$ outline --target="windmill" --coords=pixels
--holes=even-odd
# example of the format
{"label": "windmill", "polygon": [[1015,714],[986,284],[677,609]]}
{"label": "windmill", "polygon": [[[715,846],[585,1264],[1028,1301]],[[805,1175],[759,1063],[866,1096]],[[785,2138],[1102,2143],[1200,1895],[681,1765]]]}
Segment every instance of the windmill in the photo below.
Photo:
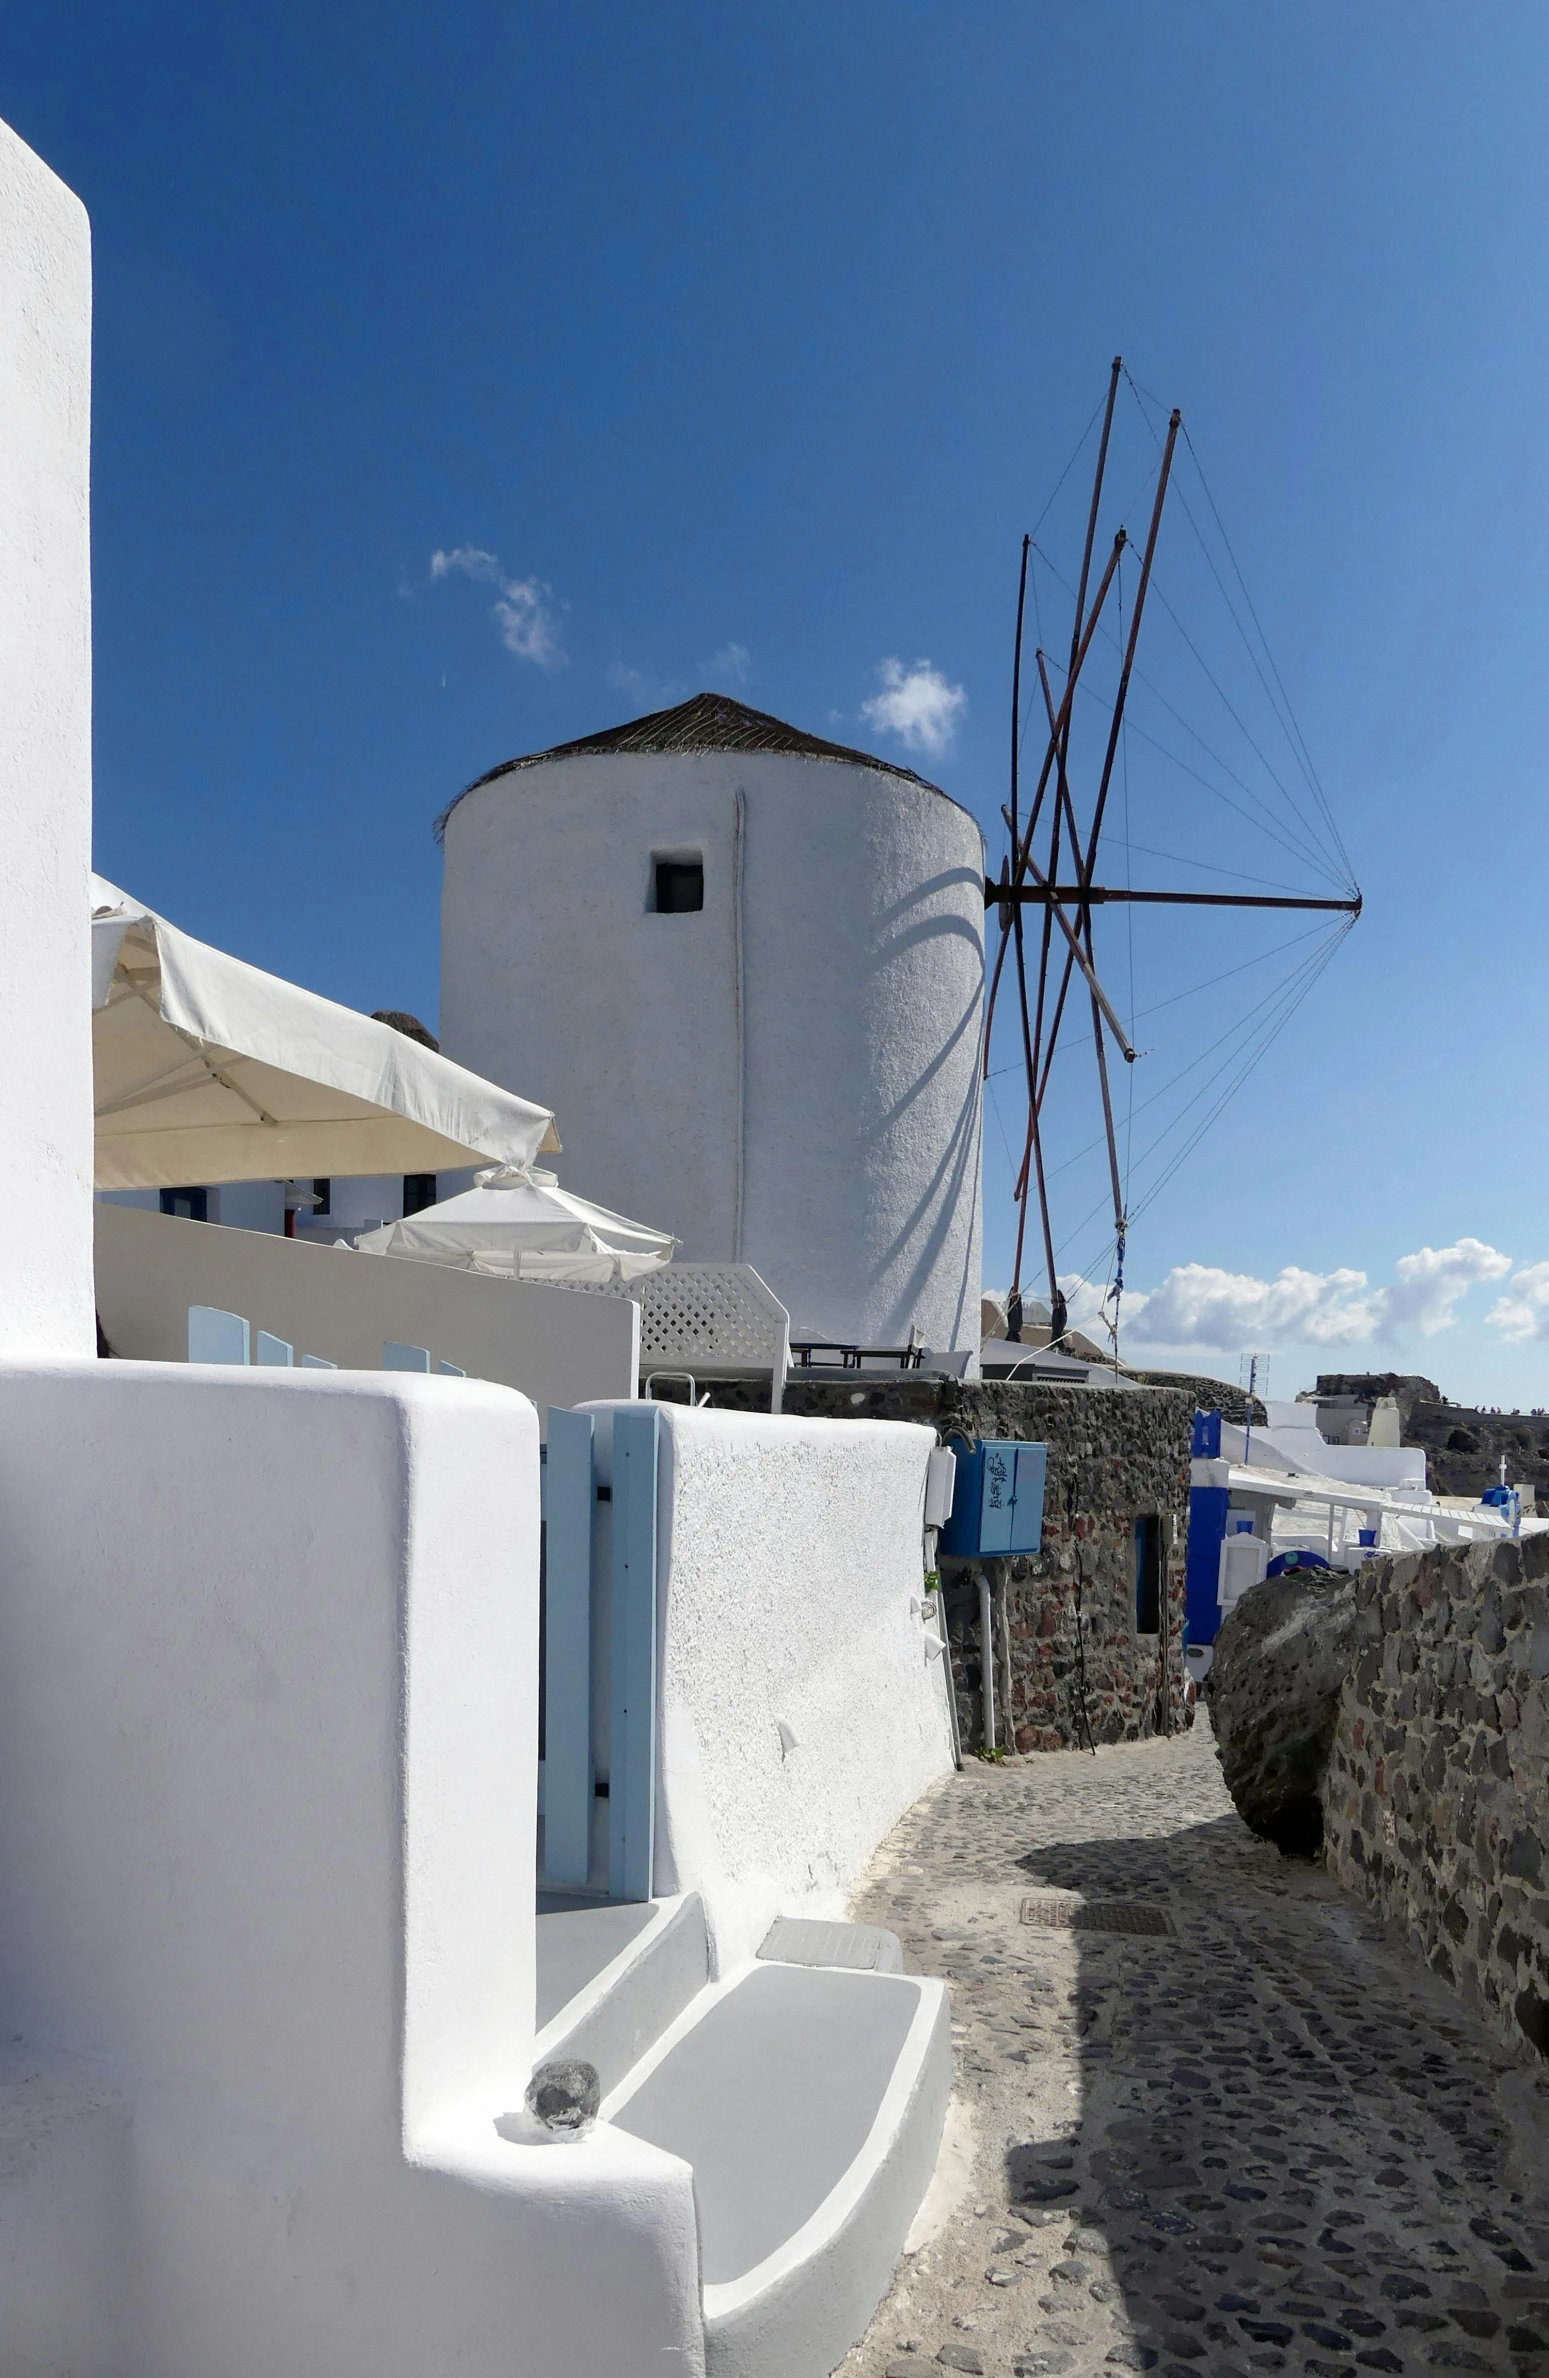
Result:
{"label": "windmill", "polygon": [[[1007,1330],[1019,1340],[1029,1210],[1035,1199],[1049,1292],[1051,1345],[1065,1334],[1068,1316],[1059,1276],[1045,1149],[1051,1071],[1062,1041],[1090,1028],[1112,1210],[1111,1273],[1103,1311],[1117,1357],[1124,1260],[1133,1211],[1116,1128],[1110,1053],[1132,1068],[1138,1060],[1132,1034],[1099,971],[1094,914],[1117,907],[1326,912],[1341,926],[1292,976],[1301,998],[1363,906],[1337,829],[1177,408],[1159,433],[1153,404],[1115,356],[1105,399],[1071,619],[1067,661],[1052,664],[1041,640],[1034,654],[1036,689],[1023,712],[1029,566],[1043,558],[1035,530],[1022,540],[1013,664],[1010,799],[1003,812],[1009,842],[997,879],[986,877],[983,897],[1000,924],[983,1040],[983,1071],[988,1082],[997,1008],[1009,966],[1026,1111],[1019,1167],[1011,1147],[1018,1217]],[[1193,464],[1226,559],[1221,566],[1185,498],[1178,497],[1245,644],[1305,790],[1287,787],[1185,632],[1185,640],[1290,807],[1275,821],[1271,802],[1207,744],[1201,745],[1257,808],[1281,848],[1320,866],[1339,886],[1333,896],[1296,889],[1232,891],[1143,888],[1106,879],[1104,833],[1137,673],[1136,660],[1181,438]],[[1123,518],[1092,587],[1120,386],[1131,389],[1157,449],[1153,483],[1127,619],[1124,615],[1125,566],[1135,551]],[[1099,737],[1072,738],[1078,693],[1091,692],[1094,651],[1106,645],[1116,670]],[[1043,750],[1030,802],[1022,797],[1023,741]],[[1221,792],[1228,806],[1256,822],[1241,798]],[[1263,1045],[1289,1020],[1282,1001]],[[1208,1124],[1243,1077],[1246,1066],[1206,1118]]]}

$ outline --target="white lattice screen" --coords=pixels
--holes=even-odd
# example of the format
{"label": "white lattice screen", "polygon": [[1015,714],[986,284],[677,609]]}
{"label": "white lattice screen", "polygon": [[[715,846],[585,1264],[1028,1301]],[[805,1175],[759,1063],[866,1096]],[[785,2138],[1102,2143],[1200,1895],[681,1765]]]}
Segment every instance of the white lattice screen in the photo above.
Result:
{"label": "white lattice screen", "polygon": [[788,1357],[789,1314],[750,1265],[674,1263],[641,1278],[594,1292],[629,1295],[641,1305],[641,1369],[676,1366],[704,1376],[759,1370],[778,1371],[783,1380]]}

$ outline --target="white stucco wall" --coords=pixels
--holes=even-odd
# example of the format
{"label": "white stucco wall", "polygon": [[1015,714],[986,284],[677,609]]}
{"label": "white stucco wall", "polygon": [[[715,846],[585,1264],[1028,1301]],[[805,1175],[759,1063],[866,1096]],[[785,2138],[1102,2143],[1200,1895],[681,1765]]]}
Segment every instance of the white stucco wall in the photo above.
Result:
{"label": "white stucco wall", "polygon": [[600,1395],[631,1396],[638,1384],[640,1311],[633,1301],[542,1283],[487,1278],[443,1266],[284,1239],[277,1235],[130,1210],[102,1201],[96,1212],[98,1306],[114,1353],[147,1361],[187,1363],[189,1306],[210,1305],[246,1317],[254,1340],[260,1328],[292,1346],[297,1359],[310,1352],[349,1370],[380,1370],[387,1340],[416,1346],[476,1377],[519,1390],[540,1410]]}
{"label": "white stucco wall", "polygon": [[692,2183],[684,2164],[604,2127],[580,2147],[509,2145],[494,2124],[522,2100],[533,2040],[538,1478],[536,1414],[510,1390],[473,1383],[65,1362],[0,1368],[0,2017],[15,2050],[84,2062],[129,2110],[116,2225],[98,2210],[77,2289],[111,2305],[114,2357],[101,2378],[254,2378],[325,2370],[337,2378],[533,2378],[556,2369],[601,2378],[702,2370]]}
{"label": "white stucco wall", "polygon": [[91,1254],[92,1115],[88,953],[91,771],[90,589],[88,504],[91,287],[89,228],[82,204],[9,129],[0,123],[0,878],[7,920],[0,942],[0,1142],[5,1150],[7,1228],[0,1246],[0,1356],[91,1351]]}
{"label": "white stucco wall", "polygon": [[[678,1236],[684,1259],[749,1261],[792,1312],[793,1333],[895,1345],[916,1325],[939,1348],[978,1344],[980,1279],[978,1038],[983,984],[983,844],[976,822],[944,795],[881,768],[777,754],[589,755],[525,766],[463,797],[446,825],[441,1025],[444,1048],[460,1062],[556,1104],[565,1143],[561,1176],[583,1194]],[[704,860],[705,908],[687,915],[651,912],[653,856],[697,854]]]}
{"label": "white stucco wall", "polygon": [[659,1471],[658,1576],[660,1686],[657,1890],[702,1893],[721,1970],[755,1951],[776,1914],[838,1917],[879,1842],[930,1783],[952,1764],[942,1663],[927,1656],[922,1618],[924,1487],[933,1431],[910,1424],[789,1419],[663,1406]]}

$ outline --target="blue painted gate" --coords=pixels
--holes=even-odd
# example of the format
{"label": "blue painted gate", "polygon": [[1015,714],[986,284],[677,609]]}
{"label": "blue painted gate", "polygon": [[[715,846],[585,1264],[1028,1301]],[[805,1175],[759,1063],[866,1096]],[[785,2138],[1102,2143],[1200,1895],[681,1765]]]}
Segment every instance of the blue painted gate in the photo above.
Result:
{"label": "blue painted gate", "polygon": [[[545,1472],[544,1739],[544,1887],[568,1890],[604,1889],[615,1900],[642,1901],[653,1895],[658,1631],[656,1542],[659,1410],[645,1403],[600,1415],[550,1408]],[[606,1864],[594,1853],[594,1813],[603,1788],[607,1807]]]}

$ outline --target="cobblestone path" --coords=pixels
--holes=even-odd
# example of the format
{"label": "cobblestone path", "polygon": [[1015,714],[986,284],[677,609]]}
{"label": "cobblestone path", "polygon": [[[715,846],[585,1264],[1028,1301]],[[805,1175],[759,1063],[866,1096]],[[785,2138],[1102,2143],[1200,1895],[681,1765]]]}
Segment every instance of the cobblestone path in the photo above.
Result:
{"label": "cobblestone path", "polygon": [[[1204,1722],[1181,1740],[975,1766],[935,1788],[886,1842],[853,1912],[901,1933],[909,1969],[942,1975],[953,1990],[959,2127],[971,2128],[971,2178],[946,2224],[906,2256],[871,2330],[842,2366],[846,2378],[940,2378],[943,2370],[1006,2378],[1105,2378],[1154,2369],[1160,2378],[1476,2371],[1549,2378],[1549,2079],[1512,2060],[1382,1925],[1311,1864],[1287,1861],[1252,1837],[1231,1809]],[[1165,1933],[1050,1928],[1049,1903],[1068,1915],[1072,1894],[1125,1902]]]}

